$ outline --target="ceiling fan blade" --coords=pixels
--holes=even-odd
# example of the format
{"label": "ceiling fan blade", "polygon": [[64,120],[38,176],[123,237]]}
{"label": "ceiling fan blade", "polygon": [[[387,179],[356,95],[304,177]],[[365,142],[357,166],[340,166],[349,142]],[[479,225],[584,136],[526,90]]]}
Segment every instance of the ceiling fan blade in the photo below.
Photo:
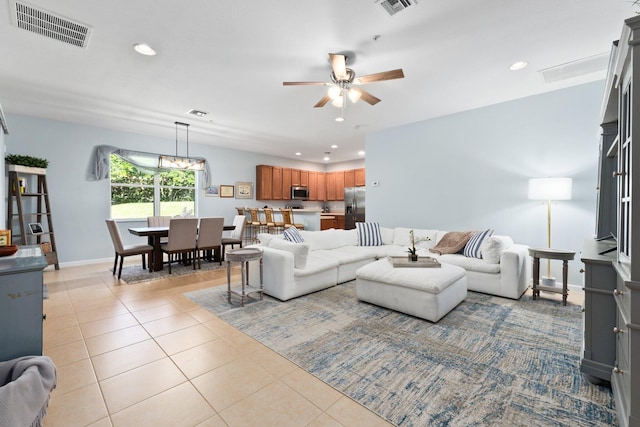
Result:
{"label": "ceiling fan blade", "polygon": [[331,99],[329,95],[326,95],[314,105],[314,108],[317,108],[322,107],[327,104],[327,102]]}
{"label": "ceiling fan blade", "polygon": [[329,54],[330,59],[333,71],[334,74],[337,80],[346,80],[348,76],[346,69],[346,60],[345,55],[337,54]]}
{"label": "ceiling fan blade", "polygon": [[322,82],[283,82],[283,86],[298,86],[307,85],[316,86],[323,85],[321,86],[327,85],[330,83]]}
{"label": "ceiling fan blade", "polygon": [[404,78],[403,69],[395,69],[397,70],[393,70],[372,74],[359,77],[354,80],[354,84],[364,84],[388,80]]}
{"label": "ceiling fan blade", "polygon": [[360,93],[360,99],[370,104],[370,105],[374,105],[381,101],[382,100],[374,96],[368,92],[360,88],[353,87],[349,90],[353,90],[356,91]]}

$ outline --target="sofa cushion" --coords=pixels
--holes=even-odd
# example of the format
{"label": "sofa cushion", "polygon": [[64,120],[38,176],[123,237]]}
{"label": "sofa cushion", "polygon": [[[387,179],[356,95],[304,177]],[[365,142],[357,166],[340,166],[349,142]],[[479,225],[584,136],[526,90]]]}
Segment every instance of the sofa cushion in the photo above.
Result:
{"label": "sofa cushion", "polygon": [[273,248],[287,251],[293,253],[294,257],[294,268],[298,268],[303,269],[306,267],[309,253],[309,245],[304,243],[295,243],[282,239],[272,239],[269,243],[269,247]]}
{"label": "sofa cushion", "polygon": [[378,223],[364,222],[356,222],[356,228],[358,236],[358,246],[382,246],[382,238],[380,230],[380,227]]}
{"label": "sofa cushion", "polygon": [[481,247],[484,240],[489,237],[493,234],[493,229],[485,229],[487,230],[480,231],[474,234],[469,240],[465,246],[463,251],[463,255],[467,257],[476,258],[482,258]]}
{"label": "sofa cushion", "polygon": [[271,240],[275,239],[284,240],[284,236],[283,234],[275,235],[277,234],[263,233],[258,233],[256,237],[259,241],[261,245],[266,246],[268,247]]}
{"label": "sofa cushion", "polygon": [[314,251],[314,254],[338,260],[340,265],[353,263],[365,260],[375,260],[378,256],[378,247],[343,246],[339,248],[328,250],[322,250]]}
{"label": "sofa cushion", "polygon": [[332,269],[337,269],[339,264],[337,259],[323,256],[315,254],[312,252],[310,252],[308,257],[306,266],[304,269],[294,268],[293,273],[294,277],[306,277],[310,276]]}
{"label": "sofa cushion", "polygon": [[302,243],[305,241],[296,227],[291,227],[287,229],[286,229],[283,234],[285,239],[291,242],[298,243]]}
{"label": "sofa cushion", "polygon": [[328,229],[330,230],[317,231],[301,230],[300,233],[306,243],[309,243],[311,250],[333,249],[348,245],[353,246],[357,245],[357,232],[355,229],[351,230],[344,230]]}
{"label": "sofa cushion", "polygon": [[463,268],[467,271],[474,271],[484,273],[500,273],[501,269],[500,264],[490,263],[482,259],[467,257],[461,254],[444,254],[436,258],[442,263],[455,265]]}
{"label": "sofa cushion", "polygon": [[382,240],[383,245],[392,245],[394,237],[395,231],[394,229],[385,227],[380,227],[380,229]]}
{"label": "sofa cushion", "polygon": [[[417,229],[413,229],[414,233],[414,237],[416,241],[421,240],[420,242],[416,244],[416,247],[421,248],[432,248],[436,243],[437,230]],[[396,227],[394,235],[393,244],[407,248],[410,246],[410,232],[412,229],[408,228]],[[422,240],[426,237],[430,240]]]}
{"label": "sofa cushion", "polygon": [[496,264],[500,263],[501,256],[509,247],[513,245],[513,241],[510,237],[506,236],[498,236],[494,235],[485,240],[485,241],[481,248],[482,256],[485,261],[489,263]]}

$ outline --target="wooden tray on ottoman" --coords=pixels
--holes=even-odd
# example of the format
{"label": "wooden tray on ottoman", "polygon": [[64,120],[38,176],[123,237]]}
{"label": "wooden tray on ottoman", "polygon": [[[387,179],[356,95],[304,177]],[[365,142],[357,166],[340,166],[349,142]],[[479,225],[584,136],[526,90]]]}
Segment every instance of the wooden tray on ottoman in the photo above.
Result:
{"label": "wooden tray on ottoman", "polygon": [[394,268],[436,268],[441,267],[440,262],[434,258],[428,257],[419,257],[417,261],[410,261],[407,256],[389,256],[388,259],[391,264]]}

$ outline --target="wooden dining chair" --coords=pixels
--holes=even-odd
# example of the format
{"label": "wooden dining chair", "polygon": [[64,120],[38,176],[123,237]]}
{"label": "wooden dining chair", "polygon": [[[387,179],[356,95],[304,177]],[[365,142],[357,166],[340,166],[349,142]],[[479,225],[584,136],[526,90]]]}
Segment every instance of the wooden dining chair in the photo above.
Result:
{"label": "wooden dining chair", "polygon": [[124,246],[118,226],[115,220],[107,219],[106,224],[114,246],[115,253],[115,257],[113,269],[113,274],[116,275],[116,268],[119,256],[120,258],[120,262],[118,272],[118,279],[121,278],[124,257],[136,255],[142,255],[142,268],[146,270],[146,256],[150,256],[153,250],[152,246],[147,244],[129,245]]}
{"label": "wooden dining chair", "polygon": [[172,263],[176,254],[193,255],[193,267],[195,270],[195,261],[197,240],[198,218],[172,218],[170,221],[168,237],[168,242],[161,245],[162,251],[168,255],[169,274],[171,274],[171,269]]}
{"label": "wooden dining chair", "polygon": [[201,263],[202,251],[213,250],[217,250],[219,253],[219,263],[222,264],[222,237],[224,226],[224,218],[201,218],[199,224],[196,250],[197,252],[198,268],[201,268]]}
{"label": "wooden dining chair", "polygon": [[222,237],[222,248],[221,259],[224,261],[225,254],[226,250],[226,246],[230,246],[234,249],[237,243],[241,248],[243,244],[243,233],[246,222],[246,218],[245,215],[236,215],[234,218],[233,224],[235,227],[230,233],[229,237]]}

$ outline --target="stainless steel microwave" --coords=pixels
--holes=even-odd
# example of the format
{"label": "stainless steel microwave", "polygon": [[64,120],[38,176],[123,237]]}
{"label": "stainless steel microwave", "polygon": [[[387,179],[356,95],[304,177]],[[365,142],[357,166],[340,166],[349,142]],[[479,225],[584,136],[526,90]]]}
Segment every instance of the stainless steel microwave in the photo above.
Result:
{"label": "stainless steel microwave", "polygon": [[290,199],[293,200],[308,200],[309,196],[309,191],[308,187],[295,186],[291,186],[291,195]]}

